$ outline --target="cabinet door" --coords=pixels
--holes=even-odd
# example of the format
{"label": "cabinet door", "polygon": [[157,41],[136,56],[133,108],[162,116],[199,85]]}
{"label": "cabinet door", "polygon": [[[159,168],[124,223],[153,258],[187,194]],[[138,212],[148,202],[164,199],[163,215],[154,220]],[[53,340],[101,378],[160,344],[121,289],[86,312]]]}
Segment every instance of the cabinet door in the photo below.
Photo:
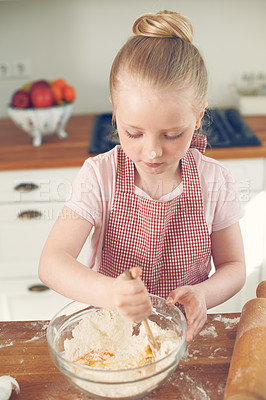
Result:
{"label": "cabinet door", "polygon": [[29,278],[27,279],[8,279],[0,281],[0,320],[44,320],[51,319],[62,307],[71,302],[71,300],[51,290],[37,291],[38,286],[42,283],[36,278]]}

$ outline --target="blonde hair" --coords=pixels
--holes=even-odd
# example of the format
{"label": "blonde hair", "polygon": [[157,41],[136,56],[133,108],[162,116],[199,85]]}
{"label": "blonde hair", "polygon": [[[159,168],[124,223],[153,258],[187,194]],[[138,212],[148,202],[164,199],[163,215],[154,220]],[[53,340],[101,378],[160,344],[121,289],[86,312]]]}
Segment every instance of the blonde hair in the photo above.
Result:
{"label": "blonde hair", "polygon": [[167,11],[161,11],[155,14],[145,14],[139,17],[134,23],[132,29],[134,36],[130,37],[118,53],[112,65],[110,76],[110,95],[113,105],[115,101],[114,95],[122,81],[121,76],[124,72],[129,73],[134,78],[145,81],[156,87],[162,88],[193,89],[193,107],[196,113],[200,112],[206,99],[208,82],[207,71],[202,56],[196,47],[192,44],[193,34],[193,28],[191,22],[185,17],[178,13]]}

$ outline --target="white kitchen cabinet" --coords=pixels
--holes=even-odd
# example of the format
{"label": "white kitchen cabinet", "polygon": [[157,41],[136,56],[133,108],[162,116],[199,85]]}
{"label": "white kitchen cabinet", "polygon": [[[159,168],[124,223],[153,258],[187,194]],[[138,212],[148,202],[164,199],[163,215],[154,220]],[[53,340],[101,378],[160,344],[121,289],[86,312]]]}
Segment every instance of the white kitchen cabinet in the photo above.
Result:
{"label": "white kitchen cabinet", "polygon": [[9,279],[0,279],[0,320],[4,321],[7,320],[46,320],[50,319],[62,308],[66,305],[71,302],[71,300],[49,289],[45,290],[40,290],[41,287],[45,287],[36,276],[31,278]]}
{"label": "white kitchen cabinet", "polygon": [[[6,171],[0,172],[0,179],[1,183],[0,190],[0,204],[10,203],[19,204],[24,204],[28,202],[64,202],[67,194],[71,188],[71,182],[80,168],[52,168],[50,169],[45,169]],[[25,185],[24,191],[23,189],[23,185]]]}
{"label": "white kitchen cabinet", "polygon": [[[44,319],[51,318],[65,303],[71,301],[51,290],[37,292],[29,289],[29,287],[40,282],[38,278],[38,267],[40,255],[47,237],[58,215],[63,207],[65,199],[71,188],[71,183],[80,168],[57,168],[49,169],[10,171],[0,172],[0,297],[0,319],[9,320]],[[86,264],[90,239],[89,237],[77,259]]]}
{"label": "white kitchen cabinet", "polygon": [[[49,232],[57,216],[62,208],[62,203],[23,203],[0,206],[0,219],[1,223],[0,230],[0,278],[18,277],[29,276],[33,276],[37,274],[38,262],[39,257]],[[28,219],[25,217],[19,218],[20,215],[29,215]]]}
{"label": "white kitchen cabinet", "polygon": [[226,302],[209,310],[210,313],[227,312],[240,312],[246,302],[256,296],[256,289],[258,284],[266,275],[266,255],[265,251],[266,235],[266,176],[265,172],[266,166],[266,160],[262,158],[255,159],[223,160],[221,162],[230,169],[236,182],[240,198],[245,214],[240,223],[244,243],[246,262],[247,277],[246,282],[241,291],[232,298]]}

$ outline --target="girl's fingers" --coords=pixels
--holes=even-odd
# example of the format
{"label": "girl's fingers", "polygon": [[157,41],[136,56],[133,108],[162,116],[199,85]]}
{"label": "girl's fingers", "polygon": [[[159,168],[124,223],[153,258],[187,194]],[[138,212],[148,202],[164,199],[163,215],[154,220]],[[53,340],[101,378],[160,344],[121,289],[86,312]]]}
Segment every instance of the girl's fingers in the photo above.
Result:
{"label": "girl's fingers", "polygon": [[173,298],[169,296],[166,300],[166,304],[168,305],[172,305],[176,303],[175,302]]}
{"label": "girl's fingers", "polygon": [[188,329],[187,336],[187,340],[190,341],[198,334],[204,325],[207,319],[207,315],[203,308],[197,308],[197,313],[195,309],[193,313],[194,314],[187,314]]}
{"label": "girl's fingers", "polygon": [[115,307],[119,312],[123,316],[133,321],[138,322],[149,316],[152,312],[152,305],[146,288],[140,277],[142,271],[140,267],[135,267],[130,269],[131,274],[133,279],[130,280],[126,279],[125,275],[121,274],[114,282],[113,286],[114,290],[114,303]]}
{"label": "girl's fingers", "polygon": [[166,301],[168,305],[173,304],[174,304],[178,302],[184,305],[186,300],[186,298],[189,292],[189,289],[185,286],[183,287],[181,287],[169,293],[169,295]]}
{"label": "girl's fingers", "polygon": [[169,305],[177,303],[177,302],[181,304],[185,307],[187,322],[188,323],[187,338],[188,341],[192,341],[195,336],[199,333],[206,321],[207,317],[207,312],[205,298],[201,291],[193,287],[186,287],[184,286],[173,291],[169,293],[169,296],[165,303],[169,304]]}
{"label": "girl's fingers", "polygon": [[125,317],[136,322],[138,322],[147,317],[152,313],[152,305],[149,298],[141,294],[134,296],[121,296],[117,298],[115,302],[115,306],[119,313]]}
{"label": "girl's fingers", "polygon": [[203,319],[201,320],[196,322],[192,324],[188,324],[187,339],[187,341],[192,341],[195,336],[200,332],[205,323],[205,319]]}
{"label": "girl's fingers", "polygon": [[125,295],[120,293],[115,295],[115,305],[118,307],[122,307],[126,306],[131,307],[136,307],[142,305],[142,304],[150,307],[150,310],[152,307],[151,302],[149,297],[148,296],[145,292],[138,292],[140,293],[135,293],[132,295],[127,294]]}
{"label": "girl's fingers", "polygon": [[115,289],[119,294],[127,296],[135,295],[139,293],[147,291],[143,283],[140,279],[137,279],[127,280],[123,274],[116,278],[113,284]]}
{"label": "girl's fingers", "polygon": [[139,267],[134,267],[130,269],[131,274],[133,279],[136,279],[141,276],[142,272],[142,269]]}
{"label": "girl's fingers", "polygon": [[151,313],[151,312],[150,308],[145,305],[139,305],[134,307],[128,306],[126,306],[121,308],[117,308],[117,309],[121,315],[135,322],[140,322],[144,319],[148,317]]}

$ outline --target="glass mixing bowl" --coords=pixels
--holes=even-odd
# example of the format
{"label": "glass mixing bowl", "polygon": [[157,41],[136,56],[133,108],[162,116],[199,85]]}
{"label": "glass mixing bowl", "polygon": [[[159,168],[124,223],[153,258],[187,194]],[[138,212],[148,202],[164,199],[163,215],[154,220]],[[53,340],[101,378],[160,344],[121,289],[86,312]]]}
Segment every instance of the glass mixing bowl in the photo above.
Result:
{"label": "glass mixing bowl", "polygon": [[99,311],[100,308],[95,307],[76,302],[70,303],[54,316],[50,322],[47,331],[47,339],[52,360],[68,380],[81,391],[95,398],[102,399],[138,399],[147,395],[161,384],[173,372],[184,353],[186,348],[186,337],[187,325],[185,317],[179,309],[175,306],[167,306],[164,299],[154,295],[150,295],[153,307],[153,312],[148,319],[156,323],[163,329],[170,329],[175,331],[180,339],[176,348],[165,357],[149,364],[134,368],[120,369],[103,369],[76,364],[67,360],[64,356],[64,340],[73,338],[72,331],[83,318],[87,317],[90,313]]}

